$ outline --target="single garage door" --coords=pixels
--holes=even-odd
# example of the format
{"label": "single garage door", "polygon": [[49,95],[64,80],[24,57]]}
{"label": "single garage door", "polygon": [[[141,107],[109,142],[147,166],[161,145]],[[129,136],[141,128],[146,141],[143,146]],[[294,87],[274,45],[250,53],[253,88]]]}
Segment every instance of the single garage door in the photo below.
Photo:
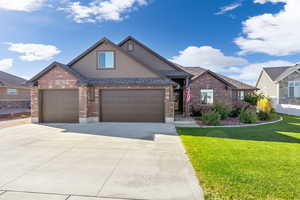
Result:
{"label": "single garage door", "polygon": [[76,123],[78,122],[79,114],[79,99],[78,90],[43,90],[41,93],[41,112],[42,122],[51,123]]}
{"label": "single garage door", "polygon": [[145,90],[139,90],[133,89],[131,90],[100,90],[101,97],[100,99],[101,103],[100,109],[101,117],[101,121],[108,122],[164,122],[164,90],[151,90],[153,89]]}

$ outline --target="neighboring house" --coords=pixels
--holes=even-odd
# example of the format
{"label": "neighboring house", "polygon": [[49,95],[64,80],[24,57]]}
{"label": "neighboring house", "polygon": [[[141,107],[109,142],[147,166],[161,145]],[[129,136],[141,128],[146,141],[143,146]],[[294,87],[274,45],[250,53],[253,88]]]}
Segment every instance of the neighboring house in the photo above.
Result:
{"label": "neighboring house", "polygon": [[41,72],[32,78],[29,82],[33,84],[32,91],[32,122],[78,122],[82,123],[91,122],[172,122],[174,119],[174,104],[173,97],[174,87],[179,88],[182,92],[191,75],[180,68],[173,63],[160,56],[133,38],[129,37],[119,44],[115,44],[109,40],[105,38],[99,41],[70,62],[66,65],[56,62],[53,63]]}
{"label": "neighboring house", "polygon": [[257,88],[241,82],[222,75],[218,74],[206,69],[199,67],[183,67],[183,69],[193,75],[190,85],[191,89],[191,102],[190,104],[191,108],[196,110],[203,106],[219,102],[219,103],[232,104],[237,101],[244,100],[245,95],[256,91]]}
{"label": "neighboring house", "polygon": [[2,71],[0,71],[0,109],[15,108],[29,108],[30,106],[30,87],[29,87],[25,85],[26,81],[25,79],[12,75]]}
{"label": "neighboring house", "polygon": [[259,77],[256,85],[260,90],[263,94],[271,98],[274,105],[277,111],[283,113],[300,115],[300,65],[298,64],[294,66],[278,67],[263,68],[263,69]]}

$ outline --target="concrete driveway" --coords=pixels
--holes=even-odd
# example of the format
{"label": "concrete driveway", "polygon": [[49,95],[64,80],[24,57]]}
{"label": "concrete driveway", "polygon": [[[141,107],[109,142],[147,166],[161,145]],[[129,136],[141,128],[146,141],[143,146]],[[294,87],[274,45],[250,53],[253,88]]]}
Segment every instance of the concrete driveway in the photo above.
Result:
{"label": "concrete driveway", "polygon": [[202,193],[190,164],[186,157],[181,143],[174,126],[170,124],[140,123],[96,123],[87,125],[71,124],[46,124],[42,125],[30,124],[0,129],[0,200],[96,200],[105,199],[166,200],[191,200],[202,199]]}

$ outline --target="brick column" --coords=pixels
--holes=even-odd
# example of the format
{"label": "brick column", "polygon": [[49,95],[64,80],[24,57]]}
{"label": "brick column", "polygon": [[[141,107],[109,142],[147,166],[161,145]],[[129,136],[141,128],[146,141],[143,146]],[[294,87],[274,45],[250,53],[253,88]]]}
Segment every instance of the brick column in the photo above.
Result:
{"label": "brick column", "polygon": [[80,87],[79,88],[79,123],[88,123],[88,95],[87,97],[88,93],[88,87],[84,86]]}
{"label": "brick column", "polygon": [[168,87],[166,88],[165,89],[165,121],[166,123],[170,123],[174,122],[174,109],[173,92],[173,87]]}
{"label": "brick column", "polygon": [[38,88],[39,87],[35,86],[31,88],[31,122],[34,123],[39,123],[40,119],[39,118],[39,93]]}

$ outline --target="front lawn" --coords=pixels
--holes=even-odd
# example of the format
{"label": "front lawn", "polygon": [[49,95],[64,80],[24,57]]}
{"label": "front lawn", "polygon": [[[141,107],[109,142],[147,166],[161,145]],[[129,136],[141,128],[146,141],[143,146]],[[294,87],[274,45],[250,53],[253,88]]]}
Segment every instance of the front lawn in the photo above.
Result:
{"label": "front lawn", "polygon": [[300,117],[282,115],[285,119],[279,123],[268,125],[263,125],[255,127],[231,128],[214,128],[210,129],[196,128],[178,128],[178,131],[187,151],[190,159],[205,192],[206,200],[292,200],[300,199]]}

